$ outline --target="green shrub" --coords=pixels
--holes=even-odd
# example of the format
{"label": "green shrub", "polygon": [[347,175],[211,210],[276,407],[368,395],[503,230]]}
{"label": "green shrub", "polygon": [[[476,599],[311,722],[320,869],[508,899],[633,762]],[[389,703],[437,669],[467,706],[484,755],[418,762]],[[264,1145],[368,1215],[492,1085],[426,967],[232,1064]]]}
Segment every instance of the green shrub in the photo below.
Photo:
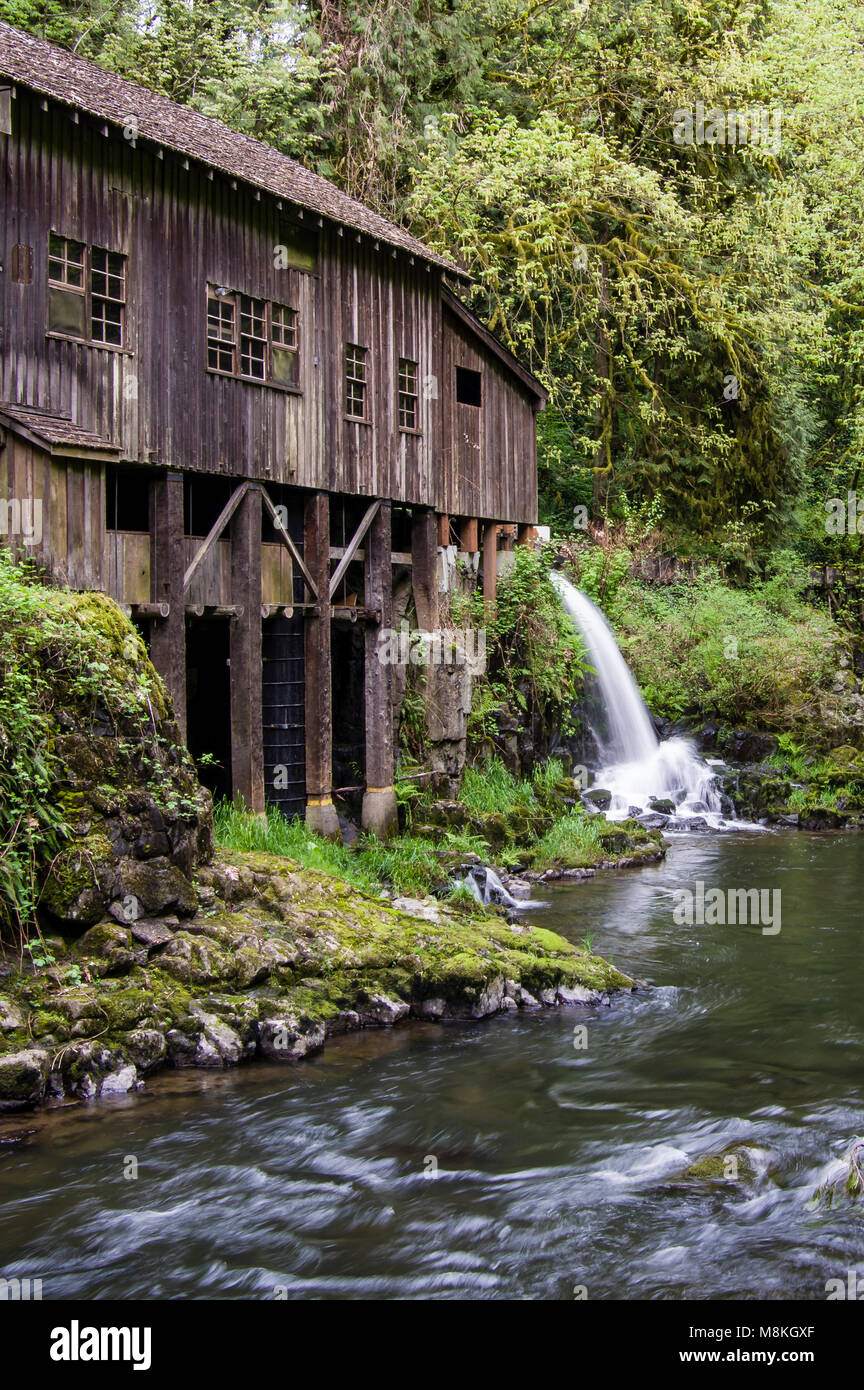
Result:
{"label": "green shrub", "polygon": [[778,729],[792,729],[811,720],[816,692],[827,690],[836,668],[839,634],[827,614],[803,601],[788,578],[780,575],[744,590],[727,584],[715,569],[706,566],[698,575],[663,586],[647,586],[630,578],[617,583],[606,611],[615,628],[621,647],[651,710],[660,717],[714,717],[731,724],[754,721]]}
{"label": "green shrub", "polygon": [[358,856],[348,847],[315,834],[300,818],[287,819],[276,807],[269,806],[264,817],[251,813],[241,798],[234,802],[223,799],[214,806],[214,835],[217,844],[228,849],[245,852],[265,852],[290,858],[303,867],[339,877],[370,891],[381,888],[377,877],[365,870]]}
{"label": "green shrub", "polygon": [[586,867],[594,865],[607,857],[604,847],[603,831],[606,827],[605,818],[593,815],[576,808],[557,820],[541,839],[532,858],[532,867],[539,872],[554,867]]}
{"label": "green shrub", "polygon": [[550,577],[556,556],[552,546],[539,550],[520,545],[514,552],[512,570],[499,581],[494,615],[487,622],[487,675],[475,682],[469,734],[473,741],[494,736],[494,711],[502,705],[530,720],[537,715],[565,730],[570,730],[572,706],[580,694],[585,667],[584,649],[581,637],[563,611],[558,593]]}
{"label": "green shrub", "polygon": [[536,792],[543,796],[550,796],[555,792],[557,785],[565,776],[565,770],[563,761],[553,757],[542,763],[536,764],[532,771],[532,783]]}
{"label": "green shrub", "polygon": [[516,779],[499,759],[492,759],[480,767],[466,769],[458,799],[472,815],[480,815],[498,813],[505,816],[517,809],[536,809],[536,800],[532,783],[526,779]]}
{"label": "green shrub", "polygon": [[288,819],[272,805],[263,816],[252,814],[241,800],[233,802],[222,799],[214,808],[214,830],[216,843],[223,848],[245,852],[264,852],[287,857],[303,867],[340,878],[367,892],[378,893],[386,886],[405,894],[429,894],[442,877],[434,847],[420,838],[405,836],[385,843],[372,836],[363,836],[353,847],[327,840],[310,830],[301,818]]}

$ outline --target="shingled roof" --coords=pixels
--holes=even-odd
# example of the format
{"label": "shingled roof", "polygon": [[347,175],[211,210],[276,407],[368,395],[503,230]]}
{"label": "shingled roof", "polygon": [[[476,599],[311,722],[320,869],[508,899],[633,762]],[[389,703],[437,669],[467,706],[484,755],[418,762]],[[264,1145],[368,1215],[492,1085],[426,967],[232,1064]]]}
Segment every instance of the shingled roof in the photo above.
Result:
{"label": "shingled roof", "polygon": [[67,418],[32,407],[0,401],[0,426],[5,426],[42,446],[48,446],[48,452],[81,456],[100,455],[119,455],[119,448],[96,434],[80,427]]}
{"label": "shingled roof", "polygon": [[134,116],[140,138],[168,149],[379,240],[466,279],[465,273],[414,238],[403,228],[391,223],[291,158],[210,118],[62,49],[0,22],[0,76],[121,128]]}

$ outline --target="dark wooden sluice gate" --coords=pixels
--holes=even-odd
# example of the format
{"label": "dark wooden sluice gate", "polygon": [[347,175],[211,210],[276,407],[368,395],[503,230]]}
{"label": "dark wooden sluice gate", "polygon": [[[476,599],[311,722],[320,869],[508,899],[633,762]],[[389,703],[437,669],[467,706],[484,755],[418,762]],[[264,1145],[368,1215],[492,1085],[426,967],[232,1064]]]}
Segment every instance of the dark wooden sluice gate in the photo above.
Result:
{"label": "dark wooden sluice gate", "polygon": [[[481,557],[486,599],[494,601],[498,548],[515,527],[525,536],[536,519],[536,415],[545,391],[461,301],[466,274],[396,226],[273,149],[0,22],[0,541],[75,588],[103,590],[119,601],[145,635],[186,737],[214,791],[242,797],[258,813],[270,802],[327,833],[338,832],[333,786],[362,785],[356,808],[367,828],[384,833],[395,823],[392,669],[378,658],[378,637],[404,609],[407,582],[419,626],[439,625],[439,587],[457,549]],[[20,518],[39,507],[40,526],[25,533]]]}
{"label": "dark wooden sluice gate", "polygon": [[[306,592],[302,576],[295,572],[293,576],[293,600],[301,607],[277,607],[272,615],[264,607],[262,637],[262,709],[265,799],[289,817],[304,816],[306,807],[305,703],[306,682],[305,669],[305,625],[302,606]],[[288,516],[289,530],[301,551],[303,543],[303,515],[295,508]]]}

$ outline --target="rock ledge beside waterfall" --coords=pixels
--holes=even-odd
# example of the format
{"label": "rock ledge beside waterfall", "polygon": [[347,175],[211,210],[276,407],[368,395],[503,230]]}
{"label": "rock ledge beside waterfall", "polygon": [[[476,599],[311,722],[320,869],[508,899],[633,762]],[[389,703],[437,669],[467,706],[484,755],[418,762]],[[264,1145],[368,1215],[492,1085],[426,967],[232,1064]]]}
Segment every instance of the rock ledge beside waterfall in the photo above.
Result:
{"label": "rock ledge beside waterfall", "polygon": [[[226,1068],[258,1056],[290,1064],[321,1048],[330,1036],[361,1028],[393,1026],[404,1019],[481,1019],[503,1011],[604,1003],[613,992],[635,989],[635,983],[602,959],[541,928],[466,915],[434,900],[411,905],[411,915],[386,900],[367,896],[338,879],[299,868],[289,860],[267,854],[223,853],[196,876],[197,912],[182,921],[176,914],[122,925],[105,919],[72,944],[59,937],[49,941],[57,965],[37,973],[6,969],[0,977],[0,1111],[28,1109],[46,1100],[90,1099],[127,1093],[160,1067]],[[81,983],[66,983],[73,968]]]}

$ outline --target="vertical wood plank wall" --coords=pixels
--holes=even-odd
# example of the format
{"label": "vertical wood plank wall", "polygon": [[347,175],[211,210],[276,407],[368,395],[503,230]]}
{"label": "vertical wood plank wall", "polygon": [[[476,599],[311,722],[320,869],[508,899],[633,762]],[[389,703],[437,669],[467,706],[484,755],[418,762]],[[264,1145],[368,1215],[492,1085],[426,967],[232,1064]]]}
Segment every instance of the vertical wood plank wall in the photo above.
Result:
{"label": "vertical wood plank wall", "polygon": [[[251,491],[184,591],[184,573],[202,541],[184,535],[184,475],[189,472],[289,489],[306,510],[305,556],[322,596],[317,610],[307,610],[305,636],[307,789],[311,821],[326,834],[339,832],[330,794],[332,730],[329,580],[329,497],[384,499],[365,543],[365,602],[388,626],[391,602],[391,503],[414,508],[411,544],[418,618],[428,628],[437,625],[437,545],[450,543],[450,520],[473,549],[485,539],[486,596],[493,597],[497,525],[536,522],[536,396],[479,335],[443,303],[441,270],[303,210],[286,208],[192,162],[130,142],[98,123],[18,88],[12,107],[12,135],[0,137],[0,401],[37,408],[99,436],[87,456],[61,457],[8,431],[0,455],[0,497],[41,500],[43,537],[28,548],[33,558],[77,589],[105,589],[122,603],[168,603],[169,616],[152,618],[152,653],[186,732],[186,605],[231,605],[231,706],[234,787],[256,811],[264,808],[261,695],[261,603],[292,603],[293,565],[283,545],[261,544],[261,491]],[[122,350],[48,334],[47,251],[50,231],[127,255],[126,331]],[[295,389],[221,376],[207,370],[207,285],[216,285],[295,308],[299,314],[299,374]],[[386,830],[395,814],[389,668],[377,661],[377,626],[366,631],[367,789],[362,819],[370,828]],[[146,466],[152,481],[149,533],[106,531],[106,462]],[[366,349],[368,419],[346,418],[345,347],[350,342]],[[398,359],[417,363],[417,429],[399,428]],[[456,400],[456,367],[482,373],[482,404],[478,409]],[[32,282],[15,284],[7,270],[16,243],[33,249]],[[280,270],[275,248],[286,245],[292,265]]]}
{"label": "vertical wood plank wall", "polygon": [[[392,500],[497,521],[536,521],[536,485],[533,414],[527,390],[464,324],[442,310],[440,271],[370,239],[288,210],[192,163],[188,169],[166,150],[163,158],[82,116],[77,125],[66,108],[47,106],[19,87],[0,171],[2,262],[8,267],[15,243],[34,248],[32,284],[13,283],[10,273],[0,275],[0,400],[29,404],[68,418],[117,447],[122,460]],[[122,351],[47,335],[47,239],[51,231],[127,255],[127,340]],[[296,391],[222,376],[207,371],[206,294],[208,283],[295,307],[300,314],[300,371]],[[344,350],[347,341],[368,348],[370,407],[367,424],[345,419]],[[418,363],[419,428],[415,433],[398,428],[398,358]],[[458,364],[484,371],[484,405],[480,412],[454,403],[454,368]],[[277,269],[276,246],[300,248],[293,267]]]}

